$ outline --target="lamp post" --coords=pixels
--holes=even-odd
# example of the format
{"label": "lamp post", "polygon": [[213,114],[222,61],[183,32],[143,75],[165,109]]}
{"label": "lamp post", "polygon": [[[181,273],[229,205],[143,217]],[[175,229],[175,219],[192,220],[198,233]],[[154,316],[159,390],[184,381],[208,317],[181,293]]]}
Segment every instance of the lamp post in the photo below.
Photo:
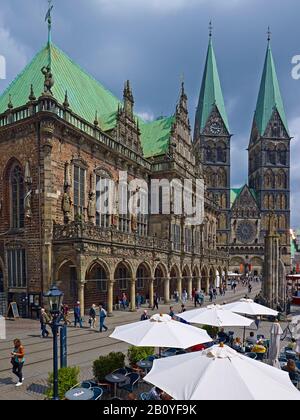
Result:
{"label": "lamp post", "polygon": [[52,325],[51,325],[53,337],[53,400],[59,400],[58,389],[58,338],[57,340],[59,329],[59,325],[58,320],[63,299],[64,295],[54,284],[50,289],[45,295],[48,300],[49,305],[52,318]]}

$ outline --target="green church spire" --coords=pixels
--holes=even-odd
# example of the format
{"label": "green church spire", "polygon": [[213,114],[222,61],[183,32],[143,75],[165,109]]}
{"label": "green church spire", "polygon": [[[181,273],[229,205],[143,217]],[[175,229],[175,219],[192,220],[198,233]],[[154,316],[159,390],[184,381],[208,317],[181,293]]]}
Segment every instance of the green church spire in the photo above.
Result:
{"label": "green church spire", "polygon": [[207,55],[202,83],[196,117],[196,125],[201,134],[204,129],[214,107],[216,106],[222,118],[228,132],[230,132],[228,120],[221,86],[212,40],[212,27],[210,22],[209,42]]}
{"label": "green church spire", "polygon": [[261,136],[263,136],[275,110],[277,111],[288,134],[289,131],[285,112],[281,94],[274,61],[270,43],[270,29],[268,32],[268,43],[262,78],[258,98],[255,114],[255,122]]}

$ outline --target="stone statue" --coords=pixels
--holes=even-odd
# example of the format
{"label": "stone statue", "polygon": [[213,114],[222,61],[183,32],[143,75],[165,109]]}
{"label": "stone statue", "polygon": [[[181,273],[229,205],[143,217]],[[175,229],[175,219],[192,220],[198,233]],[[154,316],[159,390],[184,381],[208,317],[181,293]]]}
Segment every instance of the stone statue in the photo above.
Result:
{"label": "stone statue", "polygon": [[63,196],[63,205],[62,205],[65,218],[66,222],[69,222],[70,218],[71,208],[71,203],[72,205],[71,198],[69,192],[69,188],[67,188]]}
{"label": "stone statue", "polygon": [[95,192],[91,191],[89,194],[88,207],[88,217],[91,219],[95,219],[96,215],[96,196]]}
{"label": "stone statue", "polygon": [[41,71],[45,78],[44,85],[44,93],[46,94],[51,93],[49,94],[53,95],[52,88],[54,85],[54,81],[53,74],[52,74],[50,66],[45,67],[45,65],[41,70]]}
{"label": "stone statue", "polygon": [[137,220],[137,216],[134,214],[132,214],[131,219],[131,228],[132,232],[135,232],[133,233],[137,232],[138,228]]}
{"label": "stone statue", "polygon": [[32,217],[31,200],[32,192],[30,189],[26,194],[24,199],[24,203],[25,217],[29,219]]}
{"label": "stone statue", "polygon": [[273,235],[276,234],[277,230],[277,218],[275,214],[273,213],[272,212],[269,218],[269,235]]}

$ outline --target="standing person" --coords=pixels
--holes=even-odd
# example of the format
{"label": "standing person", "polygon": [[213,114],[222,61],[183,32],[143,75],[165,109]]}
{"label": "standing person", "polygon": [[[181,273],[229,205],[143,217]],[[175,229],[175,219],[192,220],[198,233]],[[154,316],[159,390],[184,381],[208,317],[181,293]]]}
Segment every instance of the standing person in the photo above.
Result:
{"label": "standing person", "polygon": [[196,309],[198,302],[199,304],[199,293],[200,292],[196,291],[194,293],[194,303]]}
{"label": "standing person", "polygon": [[47,329],[47,323],[48,325],[51,321],[51,320],[50,316],[47,313],[43,307],[41,310],[40,318],[41,332],[41,337],[44,338],[48,338],[49,334],[48,330]]}
{"label": "standing person", "polygon": [[186,303],[188,299],[188,294],[186,289],[184,289],[182,294],[182,298],[183,304],[187,304]]}
{"label": "standing person", "polygon": [[141,317],[141,321],[149,320],[149,317],[147,309],[146,311],[145,309]]}
{"label": "standing person", "polygon": [[142,298],[140,294],[138,293],[137,292],[136,299],[136,303],[137,309],[140,309],[141,308]]}
{"label": "standing person", "polygon": [[178,303],[179,301],[179,293],[176,289],[174,292],[175,302]]}
{"label": "standing person", "polygon": [[205,299],[205,296],[202,290],[199,292],[198,298],[198,302],[200,306],[201,308],[203,304]]}
{"label": "standing person", "polygon": [[155,293],[154,298],[154,304],[152,308],[152,310],[153,312],[156,307],[157,311],[159,309],[158,305],[159,299],[157,293]]}
{"label": "standing person", "polygon": [[237,285],[235,281],[233,284],[233,289],[234,295],[236,292]]}
{"label": "standing person", "polygon": [[260,318],[261,317],[257,316],[255,318],[255,323],[257,330],[259,330],[260,322]]}
{"label": "standing person", "polygon": [[217,298],[217,291],[215,287],[213,290],[213,297],[215,301]]}
{"label": "standing person", "polygon": [[122,306],[124,310],[126,310],[128,302],[126,293],[123,293],[122,296],[122,301],[121,299],[122,303]]}
{"label": "standing person", "polygon": [[211,290],[210,288],[209,293],[210,302],[213,302],[213,296],[214,298],[213,292],[212,288]]}
{"label": "standing person", "polygon": [[248,289],[248,293],[251,294],[252,290],[252,286],[249,282]]}
{"label": "standing person", "polygon": [[63,304],[63,316],[64,324],[68,326],[71,325],[71,322],[68,317],[69,313],[69,308],[67,304]]}
{"label": "standing person", "polygon": [[77,323],[79,323],[80,328],[83,328],[81,314],[80,302],[78,301],[75,306],[74,309],[74,324],[75,328],[77,327]]}
{"label": "standing person", "polygon": [[95,329],[96,319],[96,306],[94,303],[90,309],[89,314],[89,321],[90,327],[91,329]]}
{"label": "standing person", "polygon": [[23,385],[24,378],[22,372],[25,361],[25,351],[20,340],[15,338],[14,343],[14,348],[11,354],[11,363],[13,367],[12,370],[13,374],[17,376],[18,380],[16,387],[19,387]]}
{"label": "standing person", "polygon": [[175,319],[175,315],[174,308],[172,305],[170,308],[169,316],[173,319]]}
{"label": "standing person", "polygon": [[105,327],[105,320],[107,316],[107,312],[106,311],[103,307],[104,306],[100,305],[99,308],[100,325],[100,332],[101,334],[104,327],[105,333],[108,329],[106,325]]}

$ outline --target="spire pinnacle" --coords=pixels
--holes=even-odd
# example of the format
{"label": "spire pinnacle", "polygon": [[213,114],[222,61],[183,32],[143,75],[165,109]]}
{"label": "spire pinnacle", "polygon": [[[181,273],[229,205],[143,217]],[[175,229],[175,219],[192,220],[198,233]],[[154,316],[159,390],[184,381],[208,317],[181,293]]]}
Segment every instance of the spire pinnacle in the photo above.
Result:
{"label": "spire pinnacle", "polygon": [[36,99],[34,92],[33,86],[31,83],[30,91],[29,100],[31,101],[35,101]]}
{"label": "spire pinnacle", "polygon": [[268,26],[268,32],[267,30],[268,39],[267,37],[268,42],[269,44],[271,40],[271,36],[272,34],[270,28],[270,26]]}
{"label": "spire pinnacle", "polygon": [[65,97],[64,102],[63,104],[64,108],[69,108],[70,106],[68,98],[68,91],[65,92]]}
{"label": "spire pinnacle", "polygon": [[213,28],[212,21],[210,21],[209,24],[209,38],[211,39],[212,38],[212,34]]}
{"label": "spire pinnacle", "polygon": [[52,42],[52,17],[51,13],[53,9],[52,0],[48,0],[48,9],[47,13],[45,17],[45,23],[47,20],[48,24],[48,40],[49,58],[49,65],[51,69],[51,49],[50,49]]}

